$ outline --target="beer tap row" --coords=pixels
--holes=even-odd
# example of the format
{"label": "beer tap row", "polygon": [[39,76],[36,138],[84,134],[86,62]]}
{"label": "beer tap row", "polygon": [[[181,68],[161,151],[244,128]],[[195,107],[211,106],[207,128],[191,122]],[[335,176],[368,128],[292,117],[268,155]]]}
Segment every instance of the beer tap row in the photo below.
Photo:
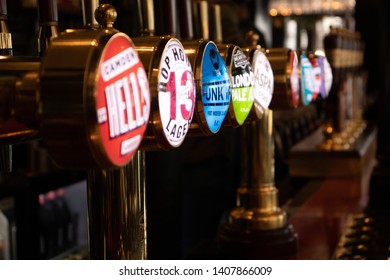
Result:
{"label": "beer tap row", "polygon": [[[20,140],[14,140],[15,135],[26,137],[27,132],[35,137],[41,137],[50,154],[60,166],[73,168],[98,167],[116,167],[125,165],[137,149],[160,149],[167,150],[180,146],[186,136],[199,135],[208,136],[217,133],[222,126],[238,127],[251,119],[260,119],[267,108],[295,108],[301,104],[306,105],[316,98],[324,84],[323,64],[313,61],[326,60],[325,55],[311,54],[313,65],[306,54],[302,52],[299,62],[297,52],[287,49],[242,48],[231,44],[219,44],[207,39],[183,40],[170,36],[145,36],[131,38],[113,27],[116,15],[115,9],[106,3],[98,8],[96,16],[101,28],[87,28],[83,30],[69,30],[56,34],[51,24],[43,23],[40,32],[50,32],[53,38],[40,34],[39,44],[41,56],[33,57],[21,57],[3,56],[0,65],[4,77],[2,89],[3,110],[2,141],[11,143]],[[42,21],[53,23],[56,19],[48,20],[42,16]],[[78,151],[68,153],[68,146]],[[6,124],[11,121],[16,123],[8,128]]]}
{"label": "beer tap row", "polygon": [[[288,224],[286,214],[278,206],[277,190],[274,181],[272,111],[291,111],[328,98],[334,75],[324,51],[298,51],[286,48],[263,48],[257,45],[243,46],[224,42],[219,33],[222,27],[218,22],[220,11],[215,3],[212,7],[215,41],[209,37],[208,17],[210,10],[207,1],[197,1],[197,11],[202,25],[200,38],[194,38],[193,32],[182,27],[181,35],[154,35],[153,1],[138,1],[143,35],[136,38],[114,28],[118,12],[112,5],[83,0],[84,28],[58,31],[56,1],[39,1],[40,25],[38,43],[39,52],[36,57],[13,57],[9,43],[11,34],[3,28],[2,44],[4,51],[0,60],[1,108],[0,138],[5,150],[15,144],[39,140],[57,165],[63,169],[87,170],[90,247],[90,257],[94,259],[146,259],[145,152],[174,150],[182,145],[186,138],[212,137],[225,128],[243,128],[243,139],[248,147],[243,149],[242,184],[238,190],[238,201],[220,235],[220,244],[227,258],[244,247],[247,257],[259,257],[257,249],[266,249],[260,258],[269,258],[273,248],[267,244],[246,247],[238,237],[243,229],[252,231],[246,238],[256,243],[278,237],[277,244],[286,244],[289,258],[294,254],[296,235]],[[6,26],[6,11],[3,20],[2,27]]]}

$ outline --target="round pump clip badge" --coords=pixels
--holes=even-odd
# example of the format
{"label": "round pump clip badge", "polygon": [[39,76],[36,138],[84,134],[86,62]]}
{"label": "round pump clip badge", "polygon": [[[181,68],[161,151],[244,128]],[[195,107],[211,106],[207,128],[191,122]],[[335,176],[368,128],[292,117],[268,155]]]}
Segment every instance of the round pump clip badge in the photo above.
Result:
{"label": "round pump clip badge", "polygon": [[304,105],[308,105],[313,101],[314,83],[315,78],[314,77],[313,68],[309,59],[306,54],[301,54],[301,85],[302,101]]}
{"label": "round pump clip badge", "polygon": [[227,114],[231,97],[230,94],[230,78],[227,67],[216,46],[215,43],[210,41],[206,46],[203,54],[202,65],[202,102],[205,118],[210,130],[214,133],[218,132]]}
{"label": "round pump clip badge", "polygon": [[314,82],[313,94],[312,101],[316,100],[318,96],[323,96],[323,94],[325,90],[324,83],[323,62],[323,57],[312,55],[309,59],[311,64],[313,68]]}
{"label": "round pump clip badge", "polygon": [[298,107],[300,98],[299,71],[299,65],[297,53],[291,49],[290,54],[290,71],[291,69],[290,80],[291,93],[292,103],[293,107],[296,108]]}
{"label": "round pump clip badge", "polygon": [[239,47],[236,47],[233,52],[232,64],[231,71],[231,92],[234,111],[236,120],[239,125],[242,125],[248,116],[252,108],[254,101],[254,76],[251,65],[245,55]]}
{"label": "round pump clip badge", "polygon": [[158,97],[160,116],[165,137],[171,146],[175,148],[181,145],[184,140],[190,126],[194,114],[196,93],[195,88],[194,76],[191,65],[182,45],[179,40],[172,38],[167,43],[163,51],[159,68],[159,73],[158,78],[159,88]]}
{"label": "round pump clip badge", "polygon": [[270,102],[271,102],[274,89],[274,77],[272,68],[268,59],[262,51],[256,50],[253,56],[252,61],[252,65],[254,76],[254,105],[256,116],[260,119],[263,115],[265,110],[268,109]]}
{"label": "round pump clip badge", "polygon": [[132,42],[128,36],[122,33],[117,33],[109,39],[103,52],[99,66],[99,73],[96,90],[96,106],[98,125],[102,144],[108,158],[113,163],[118,166],[122,166],[128,163],[136,151],[141,141],[145,131],[149,117],[150,109],[150,96],[148,80],[144,67],[136,51]]}
{"label": "round pump clip badge", "polygon": [[321,89],[320,93],[321,97],[325,99],[328,95],[332,85],[333,80],[333,76],[331,67],[326,57],[325,53],[321,50],[317,50],[315,53],[316,58],[317,56],[318,65],[321,70],[322,78]]}

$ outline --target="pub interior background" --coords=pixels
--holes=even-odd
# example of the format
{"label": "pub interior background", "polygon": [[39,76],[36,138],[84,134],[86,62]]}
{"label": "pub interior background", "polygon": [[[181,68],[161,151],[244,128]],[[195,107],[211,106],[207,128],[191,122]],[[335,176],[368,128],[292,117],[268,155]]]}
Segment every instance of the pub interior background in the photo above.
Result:
{"label": "pub interior background", "polygon": [[[330,31],[330,25],[359,32],[364,46],[364,60],[358,72],[364,82],[360,84],[363,94],[362,117],[367,124],[367,138],[361,140],[364,147],[371,146],[370,151],[362,150],[352,156],[359,166],[352,175],[343,175],[341,170],[349,168],[340,163],[351,155],[331,151],[331,164],[341,175],[316,174],[325,166],[321,153],[314,160],[313,171],[316,175],[291,172],[293,151],[326,123],[326,99],[291,111],[274,111],[275,167],[275,185],[278,190],[278,204],[287,214],[295,250],[293,254],[284,250],[281,245],[270,243],[259,246],[265,253],[258,258],[304,259],[390,259],[390,228],[388,220],[390,169],[390,113],[390,62],[388,58],[389,40],[389,2],[380,0],[332,1],[316,1],[248,0],[244,1],[208,1],[210,5],[215,2],[221,4],[223,42],[246,48],[246,33],[251,30],[258,32],[257,43],[266,49],[288,48],[300,51],[312,51],[324,48],[324,38]],[[216,135],[205,137],[188,137],[180,147],[169,151],[146,151],[146,212],[147,252],[147,259],[195,259],[256,258],[236,251],[225,257],[219,250],[217,241],[221,227],[227,222],[230,211],[236,206],[236,192],[241,180],[240,128],[223,127]],[[88,216],[86,172],[82,170],[62,169],[55,164],[38,140],[13,145],[12,173],[3,173],[0,186],[0,208],[8,226],[8,252],[4,248],[4,235],[0,240],[0,258],[21,259],[88,259]],[[12,38],[14,56],[37,56],[38,10],[34,0],[7,1],[7,22]],[[118,12],[114,27],[132,37],[141,37],[138,1],[128,0],[100,1],[113,5]],[[58,0],[58,30],[84,28],[80,0]],[[173,3],[180,8],[184,0],[172,1],[154,1],[156,26],[155,35],[167,34],[168,2]],[[310,3],[334,3],[334,9],[314,8]],[[302,12],[284,10],[280,7],[308,9]],[[310,160],[298,152],[294,155],[299,160]],[[337,3],[343,3],[347,9],[337,11]],[[173,35],[181,40],[180,25]],[[280,254],[266,254],[268,250],[279,250]],[[184,14],[179,12],[175,15],[179,23]],[[270,15],[272,7],[279,9],[277,14]],[[62,241],[58,241],[59,229]]]}

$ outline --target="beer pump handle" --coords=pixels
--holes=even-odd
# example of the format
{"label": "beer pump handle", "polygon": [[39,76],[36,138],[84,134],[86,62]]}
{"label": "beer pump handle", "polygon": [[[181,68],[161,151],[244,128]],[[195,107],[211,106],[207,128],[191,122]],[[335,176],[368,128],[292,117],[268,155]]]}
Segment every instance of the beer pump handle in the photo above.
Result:
{"label": "beer pump handle", "polygon": [[201,30],[201,38],[209,40],[210,39],[209,30],[209,15],[208,2],[205,0],[199,0],[201,1],[197,1],[196,6],[197,14],[199,17],[197,20],[197,22],[199,22],[201,26],[200,28]]}
{"label": "beer pump handle", "polygon": [[221,44],[223,41],[222,31],[221,8],[220,4],[214,2],[211,6],[211,14],[209,10],[209,5],[207,0],[197,0],[194,9],[195,9],[194,14],[195,19],[196,17],[196,22],[200,23],[200,30],[202,39],[213,40],[216,44]]}
{"label": "beer pump handle", "polygon": [[222,44],[223,42],[222,27],[221,8],[220,4],[216,3],[215,2],[212,6],[213,25],[212,27],[213,37],[213,41],[218,44]]}
{"label": "beer pump handle", "polygon": [[99,0],[82,0],[82,8],[83,20],[84,28],[89,29],[97,28],[100,26],[95,18],[94,14],[99,4]]}
{"label": "beer pump handle", "polygon": [[38,3],[39,19],[40,24],[52,24],[57,25],[58,19],[58,17],[57,0],[38,0],[37,5]]}
{"label": "beer pump handle", "polygon": [[138,9],[138,13],[140,18],[141,34],[143,36],[154,36],[155,31],[154,10],[154,5],[153,0],[137,0]]}
{"label": "beer pump handle", "polygon": [[7,56],[12,56],[13,52],[12,51],[12,43],[11,34],[8,30],[7,21],[7,7],[6,0],[1,0],[0,3],[0,55]]}
{"label": "beer pump handle", "polygon": [[7,7],[6,0],[1,0],[0,3],[0,15],[7,15]]}
{"label": "beer pump handle", "polygon": [[192,15],[192,0],[181,0],[183,1],[179,1],[179,17],[180,31],[180,35],[181,39],[188,40],[194,39],[193,13]]}
{"label": "beer pump handle", "polygon": [[41,57],[44,52],[54,38],[58,37],[58,15],[57,0],[38,0],[37,4],[38,8],[39,20],[38,43],[38,52]]}
{"label": "beer pump handle", "polygon": [[165,5],[166,13],[164,17],[165,21],[165,27],[164,34],[173,36],[174,38],[177,34],[177,18],[176,7],[177,5],[176,0],[166,0],[164,1]]}

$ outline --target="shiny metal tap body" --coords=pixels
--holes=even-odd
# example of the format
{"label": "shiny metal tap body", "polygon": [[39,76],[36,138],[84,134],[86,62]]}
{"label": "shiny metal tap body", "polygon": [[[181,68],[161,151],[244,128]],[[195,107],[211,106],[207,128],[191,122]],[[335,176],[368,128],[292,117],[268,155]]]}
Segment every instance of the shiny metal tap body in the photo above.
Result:
{"label": "shiny metal tap body", "polygon": [[118,169],[95,169],[88,172],[89,221],[90,241],[90,259],[114,259],[141,260],[147,258],[147,237],[145,195],[145,166],[144,151],[138,151],[127,165]]}

